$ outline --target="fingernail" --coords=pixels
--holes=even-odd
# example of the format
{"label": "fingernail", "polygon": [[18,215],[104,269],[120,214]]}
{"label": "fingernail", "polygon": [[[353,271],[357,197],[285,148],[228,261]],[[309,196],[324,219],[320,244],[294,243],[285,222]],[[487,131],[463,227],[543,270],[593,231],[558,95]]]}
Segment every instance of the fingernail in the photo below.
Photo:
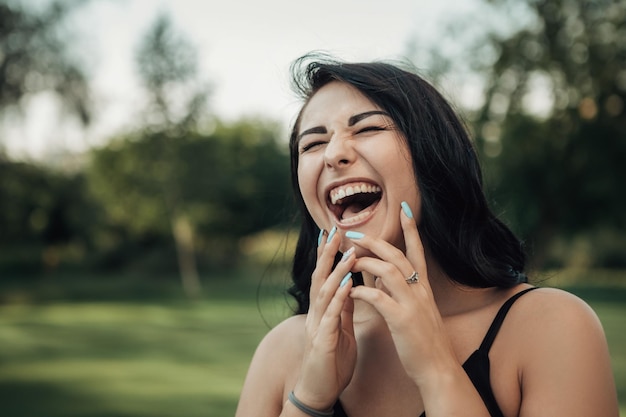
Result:
{"label": "fingernail", "polygon": [[355,249],[356,248],[352,247],[345,252],[343,254],[341,261],[344,262],[347,260],[354,251]]}
{"label": "fingernail", "polygon": [[405,201],[401,202],[401,206],[404,213],[407,217],[411,219],[413,218],[413,214],[409,206]]}
{"label": "fingernail", "polygon": [[348,282],[351,278],[352,274],[351,272],[348,272],[344,277],[340,283],[340,287],[344,287]]}
{"label": "fingernail", "polygon": [[330,231],[327,239],[327,243],[329,243],[330,242],[332,238],[335,234],[337,230],[337,228],[338,227],[334,226],[333,227]]}
{"label": "fingernail", "polygon": [[325,231],[325,229],[320,229],[319,235],[318,238],[318,246],[320,246],[322,242]]}
{"label": "fingernail", "polygon": [[365,235],[362,233],[354,231],[347,231],[345,234],[346,237],[350,239],[353,239],[357,240],[363,238]]}

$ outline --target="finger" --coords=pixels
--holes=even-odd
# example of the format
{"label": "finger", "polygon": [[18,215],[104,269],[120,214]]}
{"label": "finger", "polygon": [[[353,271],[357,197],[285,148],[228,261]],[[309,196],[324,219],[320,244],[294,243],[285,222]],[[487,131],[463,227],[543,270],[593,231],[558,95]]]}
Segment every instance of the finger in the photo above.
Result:
{"label": "finger", "polygon": [[389,296],[389,291],[385,286],[383,282],[379,277],[375,277],[374,286],[376,288],[388,294]]}
{"label": "finger", "polygon": [[311,277],[311,284],[309,292],[310,305],[307,318],[307,322],[311,323],[316,327],[326,306],[321,306],[322,310],[318,311],[320,307],[316,307],[316,301],[321,288],[331,272],[335,257],[339,244],[335,239],[336,229],[335,227],[328,232],[321,230],[318,236],[318,242],[316,265]]}
{"label": "finger", "polygon": [[353,282],[351,279],[343,286],[349,287],[347,296],[344,302],[343,307],[341,314],[341,324],[344,331],[353,336],[354,334],[353,318],[354,308],[354,303],[352,298],[350,298],[350,290],[353,286]]}
{"label": "finger", "polygon": [[[310,311],[316,318],[313,322],[319,322],[327,310],[339,288],[346,285],[348,281],[348,275],[351,275],[350,271],[356,259],[353,246],[344,255],[335,268],[325,280],[320,287],[315,298],[311,300],[311,307]],[[341,239],[337,237],[337,242]]]}
{"label": "finger", "polygon": [[351,289],[350,296],[352,299],[364,301],[374,307],[384,318],[391,317],[399,311],[399,305],[387,294],[379,289],[363,286],[358,286]]}
{"label": "finger", "polygon": [[420,280],[427,284],[428,278],[424,250],[423,245],[420,238],[418,229],[410,207],[406,202],[402,202],[401,207],[400,219],[405,241],[406,251],[406,256],[409,261],[414,267],[419,276]]}
{"label": "finger", "polygon": [[325,245],[328,233],[325,229],[320,229],[317,242],[317,254],[318,258],[321,254],[324,246]]}
{"label": "finger", "polygon": [[[347,272],[342,278],[338,287],[332,296],[321,318],[318,329],[318,333],[325,333],[330,334],[338,329],[341,324],[342,319],[348,315],[352,316],[350,309],[346,307],[346,302],[349,296],[352,285],[351,272]],[[351,319],[349,319],[349,323],[351,323]]]}
{"label": "finger", "polygon": [[411,275],[415,269],[402,251],[384,240],[373,238],[358,232],[349,231],[344,235],[350,239],[357,245],[369,251],[380,259],[396,266],[403,276],[407,277]]}
{"label": "finger", "polygon": [[410,300],[412,296],[408,290],[408,286],[406,279],[410,274],[405,276],[395,265],[379,259],[368,257],[365,257],[356,259],[351,271],[358,272],[366,271],[377,277],[377,287],[382,288],[384,287],[386,292],[394,299],[398,302],[402,303]]}
{"label": "finger", "polygon": [[319,290],[331,272],[335,257],[340,243],[336,237],[336,229],[335,227],[328,232],[323,229],[319,233],[318,240],[317,257],[316,266],[311,278],[310,299],[313,300],[317,297]]}
{"label": "finger", "polygon": [[354,246],[345,253],[337,264],[334,270],[329,274],[327,278],[322,284],[320,288],[315,301],[319,303],[320,308],[325,309],[339,286],[346,283],[344,279],[352,269],[355,259],[356,261]]}

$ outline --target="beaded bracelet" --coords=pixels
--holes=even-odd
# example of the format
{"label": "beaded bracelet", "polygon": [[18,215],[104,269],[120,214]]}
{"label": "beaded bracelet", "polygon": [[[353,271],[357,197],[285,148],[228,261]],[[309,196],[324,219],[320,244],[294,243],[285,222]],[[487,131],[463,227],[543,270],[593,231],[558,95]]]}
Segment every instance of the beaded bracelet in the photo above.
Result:
{"label": "beaded bracelet", "polygon": [[313,417],[334,417],[334,411],[332,410],[329,412],[325,412],[313,409],[304,404],[298,400],[295,396],[292,390],[288,395],[289,401],[302,412]]}

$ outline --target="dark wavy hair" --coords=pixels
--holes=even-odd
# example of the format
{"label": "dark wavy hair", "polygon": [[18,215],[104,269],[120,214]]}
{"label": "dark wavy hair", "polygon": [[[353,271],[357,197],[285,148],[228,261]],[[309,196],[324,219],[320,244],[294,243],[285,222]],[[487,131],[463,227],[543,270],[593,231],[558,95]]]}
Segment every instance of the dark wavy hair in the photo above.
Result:
{"label": "dark wavy hair", "polygon": [[432,86],[413,71],[402,68],[400,64],[380,62],[356,63],[344,63],[325,56],[307,55],[295,61],[291,68],[293,89],[304,101],[290,135],[291,172],[293,189],[301,212],[301,227],[293,261],[292,273],[293,285],[288,291],[298,302],[296,313],[308,312],[311,276],[315,267],[318,228],[306,207],[298,185],[298,149],[297,140],[302,114],[308,102],[319,89],[333,81],[343,82],[352,86],[390,115],[409,146],[421,198],[421,219],[419,230],[423,243],[450,279],[466,286],[483,288],[492,287],[507,288],[527,281],[524,271],[526,257],[522,242],[490,210],[483,189],[481,168],[474,148],[464,124],[443,96]]}

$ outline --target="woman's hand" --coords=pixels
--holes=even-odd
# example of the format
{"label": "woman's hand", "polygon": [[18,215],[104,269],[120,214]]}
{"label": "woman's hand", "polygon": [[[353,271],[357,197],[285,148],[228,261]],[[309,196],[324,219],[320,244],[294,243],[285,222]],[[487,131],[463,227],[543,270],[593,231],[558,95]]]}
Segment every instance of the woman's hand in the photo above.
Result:
{"label": "woman's hand", "polygon": [[334,228],[327,239],[324,232],[321,237],[316,268],[313,272],[310,293],[310,306],[306,321],[306,343],[300,376],[294,388],[294,394],[302,402],[312,408],[322,410],[330,409],[352,378],[356,362],[356,344],[353,325],[353,302],[349,296],[352,283],[350,271],[355,262],[354,249],[348,250],[333,271],[333,264],[341,239]]}
{"label": "woman's hand", "polygon": [[[354,235],[353,242],[360,247],[366,249],[377,257],[364,257],[357,259],[352,270],[362,272],[364,271],[376,276],[376,288],[361,286],[351,289],[351,297],[369,303],[382,315],[387,324],[394,341],[399,357],[407,373],[416,383],[420,389],[425,382],[433,382],[437,374],[441,375],[441,371],[459,366],[444,328],[441,316],[434,300],[428,277],[428,272],[423,248],[414,219],[409,208],[403,203],[404,208],[400,213],[406,248],[406,254],[389,243],[375,237]],[[413,283],[406,281],[415,271],[420,281]]]}

